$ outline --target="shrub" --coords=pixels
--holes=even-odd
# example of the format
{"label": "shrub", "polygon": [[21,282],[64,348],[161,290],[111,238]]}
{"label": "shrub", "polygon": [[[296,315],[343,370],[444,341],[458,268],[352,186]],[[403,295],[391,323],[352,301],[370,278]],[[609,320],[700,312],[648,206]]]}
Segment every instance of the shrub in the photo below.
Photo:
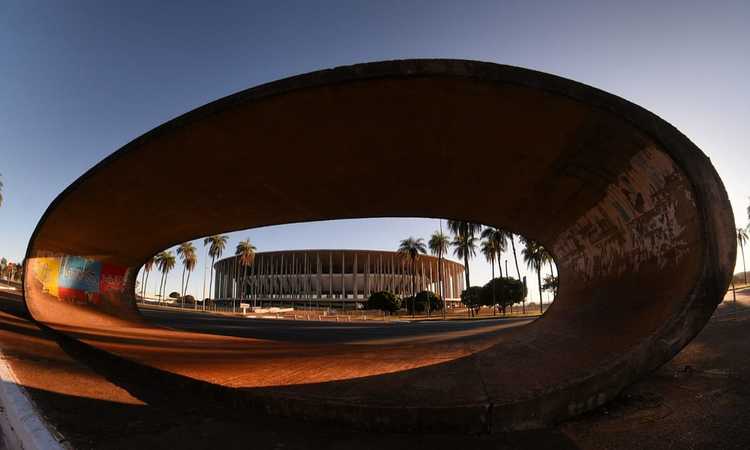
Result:
{"label": "shrub", "polygon": [[401,306],[401,299],[390,291],[379,291],[371,294],[367,301],[367,309],[378,310],[390,312],[395,312],[399,310]]}
{"label": "shrub", "polygon": [[415,302],[412,303],[410,298],[406,305],[410,314],[413,303],[415,306],[415,312],[419,313],[423,313],[427,311],[427,305],[430,305],[430,312],[434,311],[441,310],[443,306],[443,302],[439,295],[431,291],[426,290],[418,293],[415,298]]}
{"label": "shrub", "polygon": [[180,298],[180,294],[178,292],[174,291],[169,294],[169,298],[179,299]]}

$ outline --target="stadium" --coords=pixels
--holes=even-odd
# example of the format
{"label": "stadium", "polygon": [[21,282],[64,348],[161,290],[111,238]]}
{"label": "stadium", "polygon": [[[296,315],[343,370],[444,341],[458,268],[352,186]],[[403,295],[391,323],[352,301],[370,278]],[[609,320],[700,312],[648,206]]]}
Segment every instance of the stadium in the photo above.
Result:
{"label": "stadium", "polygon": [[[411,260],[399,252],[372,250],[293,250],[256,253],[252,264],[243,267],[237,255],[220,260],[214,265],[215,273],[214,299],[221,300],[243,298],[259,301],[263,303],[305,306],[324,305],[343,307],[366,301],[370,293],[385,290],[393,292],[403,297],[410,295],[412,279]],[[416,291],[427,290],[440,293],[439,279],[444,280],[444,294],[448,307],[460,303],[460,294],[464,287],[464,265],[443,258],[443,276],[439,278],[439,258],[432,256],[420,255],[416,262],[414,282]]]}

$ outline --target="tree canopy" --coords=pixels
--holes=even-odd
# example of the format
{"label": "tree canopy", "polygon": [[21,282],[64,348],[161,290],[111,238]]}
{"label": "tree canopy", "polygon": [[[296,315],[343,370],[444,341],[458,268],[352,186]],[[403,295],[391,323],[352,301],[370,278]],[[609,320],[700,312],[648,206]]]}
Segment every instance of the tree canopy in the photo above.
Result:
{"label": "tree canopy", "polygon": [[389,312],[397,312],[401,307],[401,299],[393,293],[388,291],[379,291],[371,293],[371,294],[367,301],[367,305],[366,306],[368,310],[379,310]]}
{"label": "tree canopy", "polygon": [[[490,281],[481,288],[480,297],[480,304],[483,306],[493,306],[497,305],[504,311],[509,306],[523,301],[527,293],[525,288],[522,282],[514,278],[506,277],[498,277]],[[493,286],[494,288],[494,302],[493,299]]]}
{"label": "tree canopy", "polygon": [[464,305],[473,310],[478,310],[482,305],[482,287],[476,286],[472,286],[465,290],[461,294],[461,301]]}
{"label": "tree canopy", "polygon": [[431,291],[424,290],[420,292],[414,297],[413,302],[409,299],[409,301],[405,302],[408,310],[411,314],[412,304],[416,313],[422,313],[427,312],[427,306],[430,305],[430,311],[438,311],[443,309],[443,302],[440,296]]}

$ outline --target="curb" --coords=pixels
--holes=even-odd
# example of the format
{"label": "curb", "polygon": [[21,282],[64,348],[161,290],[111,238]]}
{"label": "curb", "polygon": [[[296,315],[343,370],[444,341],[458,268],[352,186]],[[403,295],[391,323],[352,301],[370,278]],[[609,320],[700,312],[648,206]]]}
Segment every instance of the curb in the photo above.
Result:
{"label": "curb", "polygon": [[16,448],[26,450],[33,450],[52,449],[56,450],[69,449],[68,445],[63,444],[36,409],[28,395],[18,381],[8,361],[0,348],[0,406],[2,410],[2,417],[0,421],[5,442],[11,449]]}

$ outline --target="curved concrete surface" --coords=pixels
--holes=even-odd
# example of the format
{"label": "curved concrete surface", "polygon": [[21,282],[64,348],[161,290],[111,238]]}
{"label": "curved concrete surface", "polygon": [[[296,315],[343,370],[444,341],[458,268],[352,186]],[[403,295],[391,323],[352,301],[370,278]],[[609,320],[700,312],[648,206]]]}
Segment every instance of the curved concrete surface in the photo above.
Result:
{"label": "curved concrete surface", "polygon": [[[25,301],[35,320],[125,358],[204,382],[229,386],[255,396],[269,411],[355,423],[362,426],[403,429],[503,430],[536,427],[595,408],[645,373],[668,361],[702,329],[727,287],[735,257],[732,214],[723,185],[706,156],[671,125],[632,103],[579,83],[530,70],[473,61],[415,60],[372,63],[316,72],[256,87],[208,104],[167,123],[126,145],[78,179],[53,202],[39,223],[29,245],[25,273]],[[540,241],[555,254],[561,281],[557,300],[543,317],[529,325],[498,330],[475,337],[428,344],[365,346],[294,344],[175,331],[151,326],[139,316],[134,300],[134,277],[143,260],[166,247],[212,233],[290,222],[381,216],[450,217],[502,226]]]}

